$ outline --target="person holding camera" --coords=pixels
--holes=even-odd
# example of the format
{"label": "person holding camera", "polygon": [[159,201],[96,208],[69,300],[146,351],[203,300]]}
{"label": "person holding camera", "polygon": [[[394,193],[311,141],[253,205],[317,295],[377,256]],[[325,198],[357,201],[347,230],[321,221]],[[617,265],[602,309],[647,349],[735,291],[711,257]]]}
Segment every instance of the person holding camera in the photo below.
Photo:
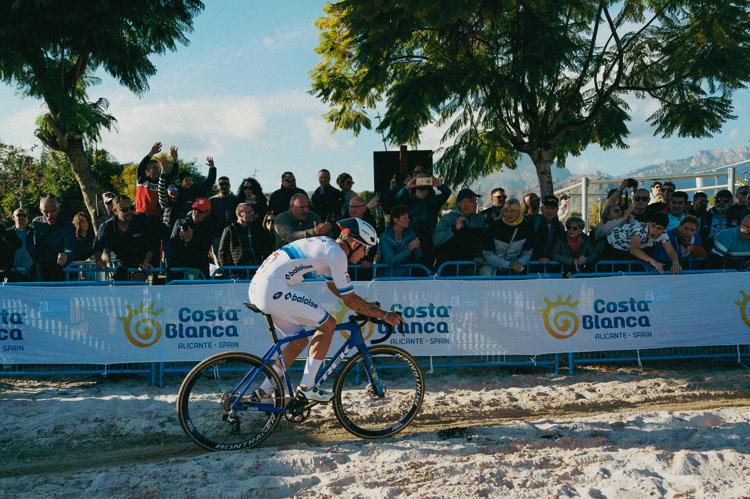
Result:
{"label": "person holding camera", "polygon": [[[407,208],[410,222],[409,227],[413,230],[420,241],[423,260],[429,267],[434,260],[434,247],[432,240],[437,223],[438,212],[451,195],[451,189],[443,183],[440,179],[425,172],[418,172],[406,182],[405,186],[396,194],[396,201]],[[436,187],[439,192],[435,192]]]}
{"label": "person holding camera", "polygon": [[190,214],[176,223],[173,229],[170,239],[172,258],[171,267],[186,267],[200,270],[205,278],[209,278],[209,251],[213,240],[214,228],[210,215],[211,209],[211,202],[206,197],[199,197],[193,202]]}

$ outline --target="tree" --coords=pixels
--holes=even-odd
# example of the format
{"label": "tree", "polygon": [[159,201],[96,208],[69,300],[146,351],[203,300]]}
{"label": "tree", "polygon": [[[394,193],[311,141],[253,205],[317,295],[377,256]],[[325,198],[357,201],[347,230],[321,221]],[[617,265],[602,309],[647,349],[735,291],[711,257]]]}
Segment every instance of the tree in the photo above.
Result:
{"label": "tree", "polygon": [[25,208],[29,203],[33,204],[33,192],[41,180],[41,172],[39,165],[35,163],[33,157],[24,149],[0,143],[0,190],[3,194],[0,200],[0,205],[11,212],[16,208]]}
{"label": "tree", "polygon": [[32,2],[0,0],[0,80],[16,86],[27,95],[44,100],[48,111],[37,120],[37,136],[46,146],[67,156],[91,217],[95,219],[97,184],[85,149],[98,139],[102,129],[111,129],[115,124],[114,117],[106,113],[108,102],[102,98],[90,101],[86,91],[99,81],[92,75],[101,68],[139,96],[148,89],[148,78],[156,73],[156,69],[149,59],[150,55],[175,50],[177,42],[187,45],[186,33],[192,31],[192,18],[204,8],[201,0],[99,0],[95,2],[82,2],[74,0],[39,0]]}
{"label": "tree", "polygon": [[326,15],[318,20],[321,61],[312,72],[312,93],[332,107],[325,117],[337,128],[350,129],[357,133],[372,126],[368,110],[386,108],[378,129],[392,143],[417,143],[424,125],[446,126],[443,155],[434,165],[453,184],[469,181],[503,167],[514,168],[520,154],[527,154],[535,164],[543,196],[552,192],[551,164],[564,166],[567,155],[579,155],[593,142],[604,148],[627,147],[629,112],[625,97],[654,98],[659,107],[647,120],[661,136],[709,137],[733,117],[732,92],[747,85],[750,72],[750,17],[747,0],[708,2],[701,0],[558,1],[554,0],[470,0],[447,2],[428,0],[343,0],[325,6]]}

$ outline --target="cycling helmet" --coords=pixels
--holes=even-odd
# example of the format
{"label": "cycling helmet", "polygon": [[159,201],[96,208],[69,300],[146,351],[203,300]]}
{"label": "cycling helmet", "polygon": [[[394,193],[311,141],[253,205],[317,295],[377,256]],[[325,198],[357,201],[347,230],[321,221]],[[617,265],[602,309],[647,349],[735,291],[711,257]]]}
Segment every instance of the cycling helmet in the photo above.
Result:
{"label": "cycling helmet", "polygon": [[370,224],[359,218],[349,218],[338,221],[337,224],[341,231],[339,238],[346,240],[352,239],[357,241],[364,245],[369,249],[377,245],[378,243],[378,239],[376,231]]}

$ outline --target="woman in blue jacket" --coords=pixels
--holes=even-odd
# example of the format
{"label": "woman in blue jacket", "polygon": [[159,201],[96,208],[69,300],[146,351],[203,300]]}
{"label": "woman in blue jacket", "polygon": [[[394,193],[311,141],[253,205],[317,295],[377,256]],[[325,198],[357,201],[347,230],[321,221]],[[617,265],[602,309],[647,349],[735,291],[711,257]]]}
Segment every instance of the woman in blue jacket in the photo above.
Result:
{"label": "woman in blue jacket", "polygon": [[[403,205],[397,205],[390,211],[390,223],[380,238],[378,249],[378,263],[389,265],[416,264],[422,262],[421,242],[413,230],[409,228],[409,216],[408,209]],[[409,269],[392,268],[394,269],[380,269],[377,275],[404,276],[409,276]]]}

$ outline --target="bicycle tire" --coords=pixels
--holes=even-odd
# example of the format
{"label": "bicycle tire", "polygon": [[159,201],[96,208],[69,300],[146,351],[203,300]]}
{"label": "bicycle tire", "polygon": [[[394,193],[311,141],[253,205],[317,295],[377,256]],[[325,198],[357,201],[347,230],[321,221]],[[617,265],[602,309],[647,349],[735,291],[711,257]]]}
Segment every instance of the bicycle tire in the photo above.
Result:
{"label": "bicycle tire", "polygon": [[180,387],[176,405],[181,426],[188,436],[198,445],[209,450],[237,450],[257,446],[271,434],[283,416],[283,411],[275,412],[257,410],[245,410],[236,412],[230,420],[226,409],[227,401],[235,399],[230,393],[251,369],[262,368],[262,372],[253,382],[252,386],[245,392],[246,401],[257,387],[269,377],[274,385],[274,396],[267,402],[275,408],[283,408],[284,400],[284,390],[283,385],[277,373],[256,356],[242,352],[223,352],[211,356],[197,364],[185,377]]}
{"label": "bicycle tire", "polygon": [[344,428],[353,434],[366,439],[382,438],[396,434],[409,425],[418,412],[424,399],[425,385],[423,372],[414,357],[401,348],[390,346],[376,346],[369,349],[378,377],[385,391],[385,395],[382,399],[376,396],[367,377],[364,365],[364,356],[359,352],[350,358],[344,365],[336,381],[334,388],[334,413]]}

